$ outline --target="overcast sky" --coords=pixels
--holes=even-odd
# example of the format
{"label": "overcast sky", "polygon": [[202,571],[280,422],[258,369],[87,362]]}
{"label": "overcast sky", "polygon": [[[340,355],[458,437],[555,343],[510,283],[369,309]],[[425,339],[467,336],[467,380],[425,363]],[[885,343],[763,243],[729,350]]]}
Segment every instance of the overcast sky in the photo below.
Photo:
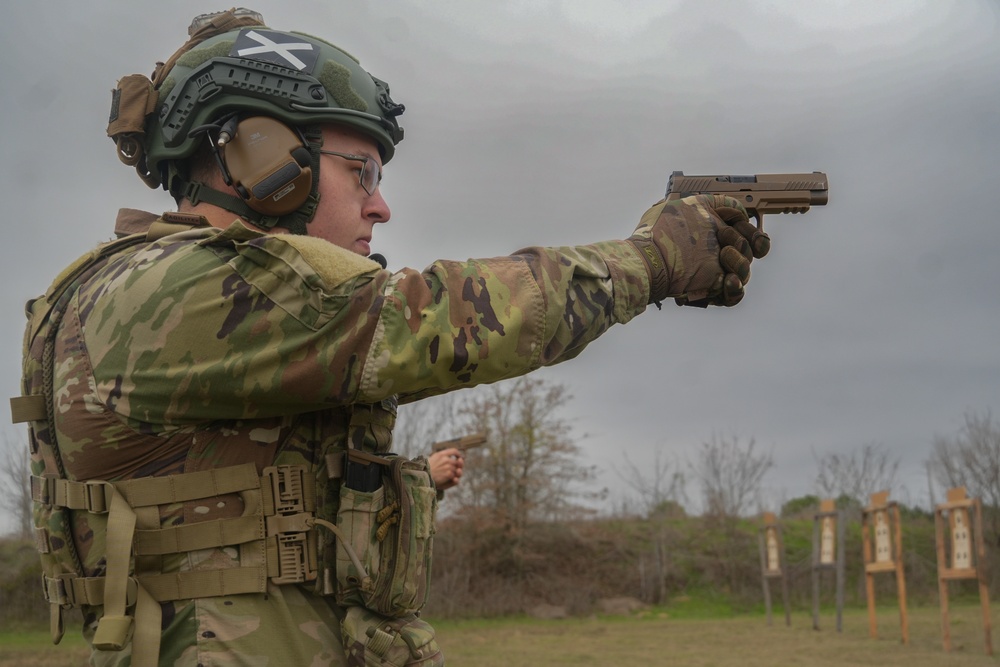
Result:
{"label": "overcast sky", "polygon": [[[997,211],[1000,79],[1000,4],[994,0],[920,1],[667,0],[619,2],[607,0],[255,1],[270,27],[318,34],[350,51],[406,105],[404,141],[386,170],[383,191],[394,213],[389,224],[377,228],[374,246],[397,268],[450,259],[506,254],[528,245],[563,245],[626,237],[646,208],[662,196],[669,173],[828,172],[831,203],[804,216],[768,217],[773,252],[755,266],[746,299],[736,308],[703,310],[665,306],[609,333],[571,363],[542,371],[545,378],[569,385],[575,397],[565,415],[581,434],[588,462],[606,470],[601,482],[619,491],[611,466],[623,452],[638,464],[652,463],[654,450],[686,458],[714,435],[754,440],[777,460],[765,483],[772,503],[815,491],[816,457],[877,443],[902,459],[900,501],[925,504],[929,495],[923,468],[933,436],[956,434],[966,413],[1000,412],[1000,222]],[[0,182],[6,230],[0,257],[3,285],[0,327],[0,383],[9,397],[18,393],[24,300],[43,291],[61,267],[109,236],[119,206],[167,211],[173,203],[163,191],[150,191],[117,158],[105,134],[111,90],[120,76],[149,72],[183,42],[192,16],[227,7],[189,1],[155,2],[97,1],[11,3],[0,26],[3,177]],[[6,426],[7,441],[23,442],[23,430]]]}

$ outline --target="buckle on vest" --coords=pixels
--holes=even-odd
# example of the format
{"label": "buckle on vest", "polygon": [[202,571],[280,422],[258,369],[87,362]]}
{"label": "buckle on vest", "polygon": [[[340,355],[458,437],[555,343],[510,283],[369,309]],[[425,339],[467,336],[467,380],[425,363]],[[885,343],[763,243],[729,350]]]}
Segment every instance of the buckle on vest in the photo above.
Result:
{"label": "buckle on vest", "polygon": [[314,513],[310,510],[313,505],[307,494],[312,492],[307,480],[308,470],[305,465],[269,467],[263,470],[263,477],[267,479],[273,501],[274,515],[266,517],[267,534],[270,542],[268,560],[273,560],[277,574],[269,577],[274,584],[300,583],[315,580],[317,576],[315,520]]}
{"label": "buckle on vest", "polygon": [[109,510],[107,500],[106,491],[109,483],[102,480],[93,480],[84,482],[85,493],[84,497],[85,507],[88,512],[99,514],[106,514]]}
{"label": "buckle on vest", "polygon": [[314,533],[295,533],[276,536],[278,575],[270,577],[272,583],[280,585],[298,583],[315,580],[317,573],[315,558]]}
{"label": "buckle on vest", "polygon": [[307,506],[307,501],[304,491],[306,487],[305,477],[309,473],[305,465],[285,465],[265,468],[262,473],[270,482],[270,486],[274,503],[275,514],[285,515],[304,511]]}

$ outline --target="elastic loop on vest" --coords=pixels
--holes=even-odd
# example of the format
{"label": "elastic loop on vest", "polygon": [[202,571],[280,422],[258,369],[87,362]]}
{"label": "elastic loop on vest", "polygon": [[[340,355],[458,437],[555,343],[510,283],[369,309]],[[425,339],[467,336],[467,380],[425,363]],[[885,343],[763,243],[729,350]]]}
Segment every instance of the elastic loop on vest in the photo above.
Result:
{"label": "elastic loop on vest", "polygon": [[11,418],[14,424],[36,421],[44,421],[47,417],[46,401],[44,395],[40,394],[14,397],[10,398]]}
{"label": "elastic loop on vest", "polygon": [[368,641],[365,648],[380,658],[383,658],[392,644],[394,639],[394,635],[386,632],[377,627],[372,627],[367,631],[368,637]]}

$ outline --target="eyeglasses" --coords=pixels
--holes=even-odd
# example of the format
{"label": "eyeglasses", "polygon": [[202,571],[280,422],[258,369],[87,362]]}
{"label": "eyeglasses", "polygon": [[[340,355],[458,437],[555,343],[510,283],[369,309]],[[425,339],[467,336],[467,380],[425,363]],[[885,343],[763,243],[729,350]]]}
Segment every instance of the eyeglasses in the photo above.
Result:
{"label": "eyeglasses", "polygon": [[374,158],[367,156],[349,154],[328,150],[320,149],[319,153],[337,156],[345,159],[363,162],[359,176],[359,183],[369,196],[373,195],[378,187],[382,179],[382,171],[380,166]]}

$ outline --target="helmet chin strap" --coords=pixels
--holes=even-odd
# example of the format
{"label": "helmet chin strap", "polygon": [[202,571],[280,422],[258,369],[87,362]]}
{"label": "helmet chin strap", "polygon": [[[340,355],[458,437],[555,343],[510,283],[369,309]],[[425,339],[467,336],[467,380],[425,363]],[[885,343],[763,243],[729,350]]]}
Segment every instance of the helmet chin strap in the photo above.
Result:
{"label": "helmet chin strap", "polygon": [[310,155],[310,161],[313,177],[310,193],[305,202],[293,212],[282,216],[268,216],[252,209],[245,200],[234,194],[215,189],[203,182],[184,179],[174,162],[168,163],[168,173],[164,179],[165,188],[177,199],[186,199],[193,205],[204,202],[233,213],[258,227],[268,230],[278,226],[293,234],[308,235],[307,225],[315,216],[320,199],[318,191],[320,167],[320,149],[323,145],[322,130],[317,125],[302,129],[305,143]]}
{"label": "helmet chin strap", "polygon": [[[185,181],[177,176],[170,180],[179,193],[180,197],[186,199],[193,205],[203,201],[235,214],[258,227],[269,230],[275,227],[281,227],[294,234],[308,235],[307,225],[315,216],[319,201],[316,184],[314,180],[313,191],[304,204],[291,214],[280,216],[267,216],[252,210],[242,198],[210,187],[206,184],[198,181]],[[176,197],[178,193],[171,189]]]}

